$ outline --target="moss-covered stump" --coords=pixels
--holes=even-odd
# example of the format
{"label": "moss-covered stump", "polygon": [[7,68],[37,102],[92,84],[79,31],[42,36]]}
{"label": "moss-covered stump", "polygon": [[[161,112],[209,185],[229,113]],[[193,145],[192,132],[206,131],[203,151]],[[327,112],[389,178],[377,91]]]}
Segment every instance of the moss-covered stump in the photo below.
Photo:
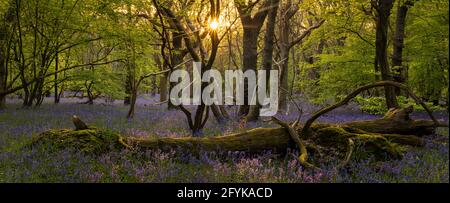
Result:
{"label": "moss-covered stump", "polygon": [[54,130],[50,130],[40,134],[32,139],[32,147],[36,146],[47,145],[55,149],[61,149],[72,148],[79,151],[89,153],[102,153],[107,152],[113,150],[122,149],[125,145],[121,142],[122,138],[119,134],[106,130],[98,129],[94,127],[91,127],[86,129],[80,130],[62,129]]}

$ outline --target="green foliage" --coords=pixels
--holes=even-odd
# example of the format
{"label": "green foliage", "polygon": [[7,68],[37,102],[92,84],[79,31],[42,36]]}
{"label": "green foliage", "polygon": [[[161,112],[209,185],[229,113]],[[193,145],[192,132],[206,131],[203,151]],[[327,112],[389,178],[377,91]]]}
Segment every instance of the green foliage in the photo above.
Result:
{"label": "green foliage", "polygon": [[84,153],[105,153],[111,150],[120,149],[123,147],[118,140],[120,135],[116,133],[106,130],[101,130],[94,128],[89,129],[76,131],[63,129],[64,130],[51,130],[41,134],[33,138],[32,145],[31,147],[39,146],[43,146],[49,150],[52,151],[64,149],[72,149],[77,150]]}
{"label": "green foliage", "polygon": [[[360,105],[360,110],[367,113],[377,115],[382,115],[386,113],[387,111],[386,102],[384,97],[371,97],[365,98],[361,96],[357,96],[354,101]],[[424,111],[424,109],[421,105],[416,103],[412,98],[408,98],[403,96],[398,96],[397,99],[400,106],[400,107],[404,108],[412,105],[415,110]],[[425,102],[426,105],[433,111],[446,110],[446,108],[445,107],[433,105],[433,103],[431,102]]]}
{"label": "green foliage", "polygon": [[375,97],[363,98],[362,96],[358,96],[355,98],[356,104],[357,102],[360,106],[360,110],[367,113],[377,115],[382,115],[387,112],[388,109],[387,108],[385,102],[385,98],[381,97]]}
{"label": "green foliage", "polygon": [[[301,74],[294,83],[294,88],[305,95],[315,104],[321,104],[334,102],[358,87],[374,82],[380,78],[380,73],[375,71],[375,22],[370,11],[370,1],[343,1],[330,3],[332,5],[324,16],[326,20],[325,24],[308,38],[297,52],[303,57],[299,64],[292,64],[301,67]],[[444,0],[418,1],[408,10],[406,21],[405,42],[403,56],[403,64],[408,70],[406,84],[420,97],[427,101],[437,101],[448,103],[448,68],[449,64],[448,35],[449,18],[448,13],[448,1]],[[392,42],[398,3],[391,11],[388,50],[389,55],[393,52]],[[362,108],[369,112],[383,112],[382,105],[374,105],[382,102],[378,98],[360,103],[368,103]],[[382,96],[381,90],[376,95]],[[364,98],[374,94],[368,95],[364,93]],[[399,67],[391,67],[392,71]]]}
{"label": "green foliage", "polygon": [[411,15],[409,15],[407,30],[408,36],[405,42],[405,53],[409,61],[409,73],[410,79],[408,83],[419,95],[430,100],[438,100],[448,97],[448,85],[449,51],[448,47],[449,43],[448,39],[449,33],[449,24],[448,1],[442,0],[437,1],[417,1],[414,7],[411,8]]}

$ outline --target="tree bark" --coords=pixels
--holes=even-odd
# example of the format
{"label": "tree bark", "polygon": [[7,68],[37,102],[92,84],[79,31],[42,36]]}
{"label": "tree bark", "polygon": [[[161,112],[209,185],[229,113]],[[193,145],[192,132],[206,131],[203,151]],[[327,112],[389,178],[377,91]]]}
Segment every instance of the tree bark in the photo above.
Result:
{"label": "tree bark", "polygon": [[[268,14],[264,42],[263,54],[262,63],[262,69],[266,71],[266,81],[269,81],[270,81],[270,71],[272,68],[273,53],[274,47],[275,27],[278,8],[279,0],[271,0],[271,8]],[[247,121],[254,121],[258,120],[261,106],[258,102],[256,105],[250,107],[247,117]],[[267,82],[266,85],[266,90],[269,90],[269,83]]]}
{"label": "tree bark", "polygon": [[[248,70],[254,70],[256,73],[257,65],[257,41],[259,33],[259,29],[254,28],[252,25],[246,25],[250,27],[244,27],[243,42],[243,72],[247,71]],[[244,105],[240,106],[239,111],[239,116],[245,116],[249,113],[250,107],[248,97],[249,92],[247,79],[245,79],[244,82]]]}
{"label": "tree bark", "polygon": [[[404,40],[405,34],[406,18],[409,7],[413,5],[412,1],[407,0],[406,2],[400,1],[398,3],[397,13],[396,20],[394,37],[393,44],[393,48],[392,63],[394,75],[394,80],[397,82],[402,83],[406,82],[407,68],[403,66],[403,56]],[[398,97],[400,94],[400,89],[395,87],[395,92]]]}
{"label": "tree bark", "polygon": [[159,85],[160,89],[159,95],[160,93],[160,102],[163,102],[168,101],[168,90],[167,79],[169,74],[167,73],[168,74],[163,74],[159,77],[160,79]]}
{"label": "tree bark", "polygon": [[[6,62],[4,42],[5,41],[3,35],[6,35],[6,29],[3,29],[3,27],[0,27],[0,44],[1,42],[0,49],[0,92],[4,92],[6,91],[7,83],[7,78]],[[0,96],[0,109],[4,109],[6,104],[6,95],[2,95],[4,96]]]}
{"label": "tree bark", "polygon": [[[54,103],[57,104],[58,104],[60,100],[58,92],[58,76],[59,60],[59,53],[56,53],[55,60],[55,70],[54,81],[55,79],[54,84]],[[56,52],[58,52],[57,50]]]}
{"label": "tree bark", "polygon": [[[235,0],[235,3],[237,7],[243,28],[243,71],[252,70],[256,72],[257,68],[257,58],[258,54],[257,49],[258,37],[262,26],[267,16],[270,9],[266,9],[272,4],[272,0],[265,0],[262,6],[258,10],[256,14],[252,17],[252,13],[253,7],[248,5],[242,5],[242,2]],[[248,81],[244,79],[244,105],[241,105],[238,112],[239,116],[244,117],[248,115],[250,108],[248,97],[249,92],[248,85]]]}
{"label": "tree bark", "polygon": [[[170,56],[171,58],[171,66],[174,67],[182,63],[183,57],[184,59],[184,54],[181,53],[182,45],[182,41],[183,37],[182,37],[181,33],[180,33],[176,31],[172,31],[172,41],[173,51],[172,51]],[[176,106],[172,103],[170,99],[168,99],[168,109],[176,109]],[[169,87],[168,91],[169,93],[176,84],[177,83],[169,82]]]}
{"label": "tree bark", "polygon": [[[281,23],[279,36],[280,38],[279,42],[280,50],[280,83],[281,87],[285,90],[289,89],[288,85],[289,69],[289,20],[285,18],[283,18],[280,23]],[[280,91],[279,94],[280,94],[279,101],[279,111],[285,112],[287,110],[288,92],[286,91]]]}
{"label": "tree bark", "polygon": [[[393,79],[389,65],[388,61],[387,48],[388,33],[389,19],[393,5],[393,0],[377,0],[376,10],[377,10],[376,35],[376,57],[377,63],[381,72],[381,76],[382,80],[387,81],[393,81]],[[385,91],[386,104],[389,109],[398,107],[397,99],[396,98],[395,91],[394,87],[386,86]]]}

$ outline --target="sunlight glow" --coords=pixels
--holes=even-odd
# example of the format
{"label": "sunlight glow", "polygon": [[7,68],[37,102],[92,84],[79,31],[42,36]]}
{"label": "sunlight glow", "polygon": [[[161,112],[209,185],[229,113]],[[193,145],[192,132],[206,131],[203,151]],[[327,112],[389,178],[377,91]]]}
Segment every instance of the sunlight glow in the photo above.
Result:
{"label": "sunlight glow", "polygon": [[210,29],[214,30],[218,29],[219,25],[219,22],[216,20],[212,20],[214,21],[210,22],[210,26],[209,24]]}

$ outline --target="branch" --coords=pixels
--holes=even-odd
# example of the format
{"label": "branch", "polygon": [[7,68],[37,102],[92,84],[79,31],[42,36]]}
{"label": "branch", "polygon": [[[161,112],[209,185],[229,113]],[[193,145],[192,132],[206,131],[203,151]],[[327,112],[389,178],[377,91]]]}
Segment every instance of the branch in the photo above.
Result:
{"label": "branch", "polygon": [[357,96],[360,93],[366,90],[371,89],[377,87],[388,86],[392,86],[397,87],[404,90],[405,91],[419,104],[425,109],[431,119],[434,123],[436,127],[439,126],[443,126],[443,124],[440,124],[432,114],[431,110],[428,108],[426,104],[422,101],[414,94],[410,91],[408,87],[400,83],[395,82],[391,81],[382,81],[360,87],[351,93],[341,101],[333,105],[326,108],[322,109],[315,113],[312,117],[307,120],[302,130],[300,135],[305,137],[308,133],[309,129],[314,121],[322,115],[342,106],[347,104],[350,100]]}
{"label": "branch", "polygon": [[323,20],[319,21],[319,23],[315,25],[310,27],[297,38],[290,43],[289,45],[289,49],[301,42],[304,38],[311,34],[312,31],[319,28],[325,21],[326,20]]}
{"label": "branch", "polygon": [[13,93],[20,90],[33,83],[40,80],[53,76],[58,73],[73,69],[81,67],[90,66],[106,65],[114,62],[124,61],[121,59],[117,59],[115,60],[99,63],[92,63],[76,65],[55,71],[51,73],[46,74],[40,77],[37,77],[27,82],[23,82],[22,85],[19,86],[5,91],[4,92],[0,92],[0,96],[5,96],[9,94]]}
{"label": "branch", "polygon": [[375,45],[371,42],[363,37],[360,33],[354,30],[347,28],[343,27],[344,30],[348,31],[357,35],[358,37],[359,38],[368,44],[373,47],[375,47]]}
{"label": "branch", "polygon": [[282,121],[275,117],[272,117],[272,120],[287,130],[290,137],[296,144],[299,147],[300,151],[300,155],[298,158],[301,164],[306,167],[309,168],[319,169],[317,167],[307,162],[307,158],[308,156],[306,147],[302,140],[301,140],[295,132],[295,130],[288,124]]}

